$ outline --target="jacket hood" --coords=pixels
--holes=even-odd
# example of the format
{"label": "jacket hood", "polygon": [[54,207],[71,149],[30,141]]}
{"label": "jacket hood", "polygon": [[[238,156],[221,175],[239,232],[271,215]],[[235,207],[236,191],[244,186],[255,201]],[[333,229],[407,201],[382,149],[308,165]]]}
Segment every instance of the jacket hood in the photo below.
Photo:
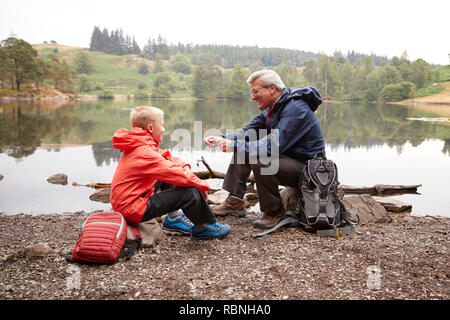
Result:
{"label": "jacket hood", "polygon": [[114,133],[112,141],[114,148],[125,151],[127,150],[131,150],[143,145],[158,145],[153,139],[153,138],[147,131],[137,127],[134,127],[130,130],[123,128],[119,129]]}
{"label": "jacket hood", "polygon": [[313,112],[315,112],[320,104],[322,103],[322,99],[319,93],[316,88],[311,86],[309,86],[302,88],[293,88],[285,89],[280,97],[276,102],[274,107],[276,109],[287,104],[290,100],[295,99],[301,99],[305,101]]}

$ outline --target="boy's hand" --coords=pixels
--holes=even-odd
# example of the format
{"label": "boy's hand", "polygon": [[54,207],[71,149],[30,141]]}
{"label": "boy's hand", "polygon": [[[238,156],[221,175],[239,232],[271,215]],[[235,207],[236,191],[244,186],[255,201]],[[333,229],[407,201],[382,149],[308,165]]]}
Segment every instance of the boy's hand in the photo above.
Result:
{"label": "boy's hand", "polygon": [[208,198],[208,192],[206,191],[202,193],[203,196],[206,201]]}

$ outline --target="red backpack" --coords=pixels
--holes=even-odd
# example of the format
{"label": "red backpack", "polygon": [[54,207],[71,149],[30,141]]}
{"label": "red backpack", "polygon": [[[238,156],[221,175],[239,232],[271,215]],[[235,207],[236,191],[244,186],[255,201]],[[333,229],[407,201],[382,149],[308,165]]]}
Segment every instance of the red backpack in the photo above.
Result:
{"label": "red backpack", "polygon": [[127,224],[121,213],[115,212],[98,212],[92,214],[86,219],[81,228],[81,232],[76,243],[71,257],[65,256],[68,262],[90,262],[108,264],[112,264],[121,258],[126,257],[126,260],[130,259],[140,244],[141,239],[139,236],[124,253],[120,254],[124,246],[127,235]]}

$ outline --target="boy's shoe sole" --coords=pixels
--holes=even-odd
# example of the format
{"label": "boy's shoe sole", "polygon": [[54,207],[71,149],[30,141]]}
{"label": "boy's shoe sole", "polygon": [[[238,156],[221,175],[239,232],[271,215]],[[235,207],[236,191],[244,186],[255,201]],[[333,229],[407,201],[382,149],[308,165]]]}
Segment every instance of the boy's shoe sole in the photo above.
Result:
{"label": "boy's shoe sole", "polygon": [[192,237],[193,238],[197,240],[208,239],[222,239],[228,235],[227,233],[226,235],[214,236],[197,236],[191,235]]}

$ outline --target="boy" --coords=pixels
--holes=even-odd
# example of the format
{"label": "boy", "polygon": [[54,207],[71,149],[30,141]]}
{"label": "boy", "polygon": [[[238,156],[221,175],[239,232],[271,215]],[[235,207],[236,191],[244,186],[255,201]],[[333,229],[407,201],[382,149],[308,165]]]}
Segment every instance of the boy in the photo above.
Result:
{"label": "boy", "polygon": [[121,213],[129,224],[136,224],[166,214],[162,227],[167,230],[175,231],[185,234],[191,234],[193,238],[223,238],[231,231],[231,227],[216,222],[215,216],[205,200],[209,186],[206,182],[201,180],[191,171],[190,166],[176,157],[172,156],[168,150],[160,150],[158,146],[165,131],[164,126],[164,114],[162,110],[151,106],[141,106],[133,109],[130,114],[131,130],[123,128],[117,130],[113,137],[113,146],[123,152],[112,181],[110,201],[114,210]]}

